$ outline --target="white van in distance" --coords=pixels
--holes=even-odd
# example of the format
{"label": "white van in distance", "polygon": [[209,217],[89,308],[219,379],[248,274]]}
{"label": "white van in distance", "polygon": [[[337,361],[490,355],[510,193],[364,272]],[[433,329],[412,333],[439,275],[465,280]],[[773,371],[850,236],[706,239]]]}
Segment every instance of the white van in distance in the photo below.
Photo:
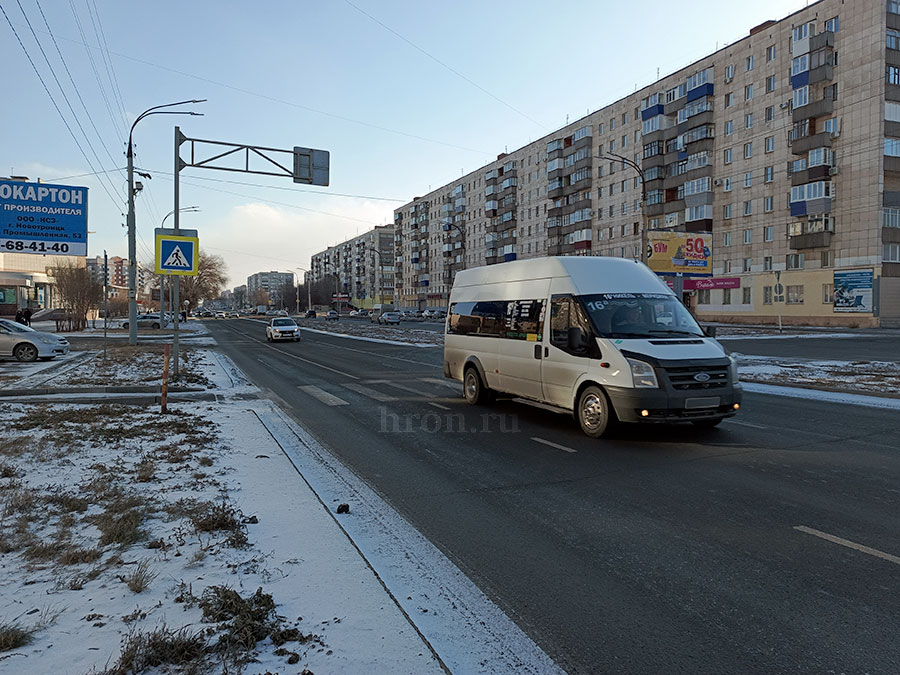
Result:
{"label": "white van in distance", "polygon": [[498,393],[525,398],[573,412],[584,433],[598,438],[615,422],[688,422],[711,427],[737,412],[743,397],[735,362],[717,341],[707,336],[671,290],[643,263],[610,257],[546,257],[462,270],[455,276],[446,328],[443,369],[446,377],[462,381],[466,400],[473,404],[488,402]]}

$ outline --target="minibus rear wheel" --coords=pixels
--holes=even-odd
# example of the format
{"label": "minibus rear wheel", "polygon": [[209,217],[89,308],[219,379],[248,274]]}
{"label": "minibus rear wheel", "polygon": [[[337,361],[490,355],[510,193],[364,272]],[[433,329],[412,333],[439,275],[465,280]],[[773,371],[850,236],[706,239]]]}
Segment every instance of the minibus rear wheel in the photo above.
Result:
{"label": "minibus rear wheel", "polygon": [[494,399],[492,390],[485,386],[479,373],[476,367],[471,366],[466,369],[463,382],[464,396],[468,403],[474,405],[489,403]]}
{"label": "minibus rear wheel", "polygon": [[614,422],[614,415],[606,394],[600,387],[591,385],[586,387],[580,394],[576,411],[576,417],[583,432],[591,438],[601,438]]}

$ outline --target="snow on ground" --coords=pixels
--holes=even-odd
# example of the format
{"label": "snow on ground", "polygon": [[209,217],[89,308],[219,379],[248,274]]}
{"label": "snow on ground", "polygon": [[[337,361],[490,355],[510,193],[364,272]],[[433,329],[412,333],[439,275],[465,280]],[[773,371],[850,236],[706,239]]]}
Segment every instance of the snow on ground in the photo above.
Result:
{"label": "snow on ground", "polygon": [[900,364],[890,362],[872,361],[813,360],[799,358],[755,356],[732,352],[738,363],[741,379],[755,382],[803,387],[809,387],[872,394],[900,395]]}
{"label": "snow on ground", "polygon": [[[183,377],[215,393],[215,401],[179,402],[175,395],[165,416],[157,406],[127,406],[113,393],[105,403],[76,404],[71,394],[55,402],[27,403],[0,398],[0,412],[6,421],[0,440],[0,671],[23,673],[96,673],[189,672],[202,661],[212,672],[292,673],[557,673],[558,667],[431,544],[251,385],[227,356],[197,348],[184,359]],[[118,352],[119,371],[94,350],[64,365],[45,386],[149,382],[160,365],[162,345],[143,345]],[[336,513],[342,500],[352,504],[351,513]],[[30,372],[22,381],[46,374]]]}

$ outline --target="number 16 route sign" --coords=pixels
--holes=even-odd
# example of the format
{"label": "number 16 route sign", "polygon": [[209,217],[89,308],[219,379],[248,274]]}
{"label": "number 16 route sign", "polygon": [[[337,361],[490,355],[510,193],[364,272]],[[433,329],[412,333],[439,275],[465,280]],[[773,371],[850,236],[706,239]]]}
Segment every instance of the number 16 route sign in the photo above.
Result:
{"label": "number 16 route sign", "polygon": [[180,229],[177,234],[173,229],[156,228],[155,233],[155,270],[157,274],[189,276],[197,276],[199,271],[199,244],[196,230],[188,230]]}

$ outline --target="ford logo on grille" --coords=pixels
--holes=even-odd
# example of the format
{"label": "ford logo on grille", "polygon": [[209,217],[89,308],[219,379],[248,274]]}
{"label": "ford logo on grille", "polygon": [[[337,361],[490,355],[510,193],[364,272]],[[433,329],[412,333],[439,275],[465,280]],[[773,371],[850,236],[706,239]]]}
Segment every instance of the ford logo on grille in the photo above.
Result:
{"label": "ford logo on grille", "polygon": [[706,382],[710,380],[710,375],[705,372],[699,372],[701,373],[696,373],[693,377],[694,380],[698,382]]}

